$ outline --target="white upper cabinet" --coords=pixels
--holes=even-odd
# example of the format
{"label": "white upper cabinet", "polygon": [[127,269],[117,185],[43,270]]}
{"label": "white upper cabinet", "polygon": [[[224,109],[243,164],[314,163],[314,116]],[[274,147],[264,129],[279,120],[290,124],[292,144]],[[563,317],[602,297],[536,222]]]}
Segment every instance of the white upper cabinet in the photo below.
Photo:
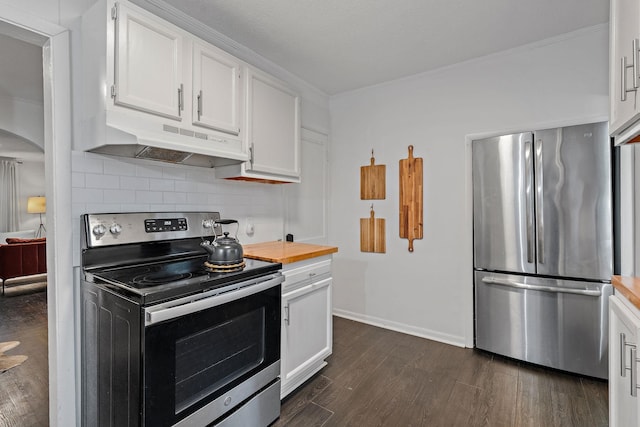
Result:
{"label": "white upper cabinet", "polygon": [[627,142],[640,132],[640,101],[638,92],[640,85],[640,59],[639,55],[640,41],[640,3],[636,0],[611,0],[610,46],[610,134],[615,137],[616,144]]}
{"label": "white upper cabinet", "polygon": [[267,173],[300,178],[300,133],[299,110],[299,96],[280,82],[265,74],[254,70],[248,70],[247,75],[247,138],[250,150],[250,171]]}
{"label": "white upper cabinet", "polygon": [[253,180],[269,182],[300,182],[301,170],[300,163],[300,98],[298,94],[282,82],[261,71],[247,67],[245,73],[245,142],[249,151],[250,161],[240,165],[216,168],[216,176],[222,178]]}
{"label": "white upper cabinet", "polygon": [[148,15],[143,16],[135,12],[124,4],[120,3],[114,6],[115,24],[115,49],[114,60],[115,72],[112,93],[115,104],[130,107],[180,121],[184,108],[183,63],[183,37],[174,27],[161,20]]}
{"label": "white upper cabinet", "polygon": [[240,70],[240,63],[235,58],[212,46],[208,46],[195,42],[193,46],[193,54],[192,58],[193,74],[192,112],[193,124],[236,135],[240,134],[240,81],[241,77]]}
{"label": "white upper cabinet", "polygon": [[142,158],[205,167],[243,163],[249,159],[242,128],[241,104],[240,61],[173,24],[127,1],[97,0],[81,17],[81,47],[76,64],[74,87],[82,97],[78,114],[82,136],[74,141],[74,149],[119,156]]}
{"label": "white upper cabinet", "polygon": [[81,18],[81,46],[75,66],[74,92],[82,97],[78,114],[82,136],[75,139],[74,149],[215,168],[217,177],[278,182],[300,182],[300,96],[280,80],[250,67],[244,62],[185,30],[128,1],[96,0]]}

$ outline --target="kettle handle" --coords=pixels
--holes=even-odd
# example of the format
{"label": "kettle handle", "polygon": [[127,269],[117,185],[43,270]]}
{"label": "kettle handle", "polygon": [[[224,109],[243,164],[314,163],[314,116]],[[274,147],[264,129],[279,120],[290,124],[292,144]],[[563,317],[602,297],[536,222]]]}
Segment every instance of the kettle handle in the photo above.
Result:
{"label": "kettle handle", "polygon": [[[234,219],[219,219],[214,222],[217,224],[224,224],[224,225],[236,223],[237,225],[235,236],[236,242],[237,240],[239,244],[239,240],[237,236],[239,231],[239,221],[238,221]],[[214,232],[214,241],[217,236]]]}
{"label": "kettle handle", "polygon": [[235,223],[239,223],[237,220],[233,219],[219,219],[214,221],[216,222],[214,223],[222,224],[226,224],[224,225]]}

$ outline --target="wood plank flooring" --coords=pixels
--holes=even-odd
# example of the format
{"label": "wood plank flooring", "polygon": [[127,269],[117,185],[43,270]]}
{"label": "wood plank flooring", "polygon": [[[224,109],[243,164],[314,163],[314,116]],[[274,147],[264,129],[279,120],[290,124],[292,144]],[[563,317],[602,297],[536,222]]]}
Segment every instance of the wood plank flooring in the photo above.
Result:
{"label": "wood plank flooring", "polygon": [[395,332],[340,318],[334,316],[334,350],[327,367],[284,400],[280,419],[274,423],[273,427],[316,426],[561,426],[608,426],[608,389],[607,382],[545,369],[470,349],[465,349]]}
{"label": "wood plank flooring", "polygon": [[0,426],[13,427],[36,427],[49,425],[48,398],[47,313],[47,290],[41,285],[25,285],[7,288],[5,296],[0,296],[0,342],[13,341],[20,341],[19,346],[6,352],[7,355],[27,355],[28,359],[22,364],[0,374]]}
{"label": "wood plank flooring", "polygon": [[[600,427],[608,425],[608,390],[606,382],[558,372],[520,363],[471,349],[464,349],[339,318],[334,316],[334,351],[324,369],[283,401],[281,417],[273,427],[346,426],[578,426]],[[18,340],[22,343],[6,354],[26,354],[30,358],[19,366],[0,374],[0,426],[48,426],[48,380],[46,290],[34,293],[13,291],[0,299],[0,342]]]}

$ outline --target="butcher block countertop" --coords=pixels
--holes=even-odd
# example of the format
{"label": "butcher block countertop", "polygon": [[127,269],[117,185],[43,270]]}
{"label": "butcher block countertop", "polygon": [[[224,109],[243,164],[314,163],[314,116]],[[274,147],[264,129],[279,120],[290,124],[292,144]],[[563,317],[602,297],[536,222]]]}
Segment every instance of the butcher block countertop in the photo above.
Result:
{"label": "butcher block countertop", "polygon": [[272,241],[268,242],[243,245],[243,252],[245,257],[265,261],[286,264],[291,263],[338,252],[338,247],[326,246],[302,243],[281,241]]}
{"label": "butcher block countertop", "polygon": [[640,309],[640,277],[620,276],[612,276],[612,283],[616,291],[621,294],[631,302],[635,306]]}

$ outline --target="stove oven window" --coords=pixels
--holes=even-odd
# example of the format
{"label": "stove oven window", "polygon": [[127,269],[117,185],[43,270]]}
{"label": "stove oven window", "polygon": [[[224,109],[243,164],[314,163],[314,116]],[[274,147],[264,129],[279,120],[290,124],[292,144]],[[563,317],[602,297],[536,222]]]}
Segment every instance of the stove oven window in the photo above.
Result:
{"label": "stove oven window", "polygon": [[260,365],[263,361],[265,356],[265,317],[264,308],[260,308],[183,338],[176,342],[175,363],[176,370],[175,399],[175,412],[178,413],[214,392],[224,385],[231,382]]}

